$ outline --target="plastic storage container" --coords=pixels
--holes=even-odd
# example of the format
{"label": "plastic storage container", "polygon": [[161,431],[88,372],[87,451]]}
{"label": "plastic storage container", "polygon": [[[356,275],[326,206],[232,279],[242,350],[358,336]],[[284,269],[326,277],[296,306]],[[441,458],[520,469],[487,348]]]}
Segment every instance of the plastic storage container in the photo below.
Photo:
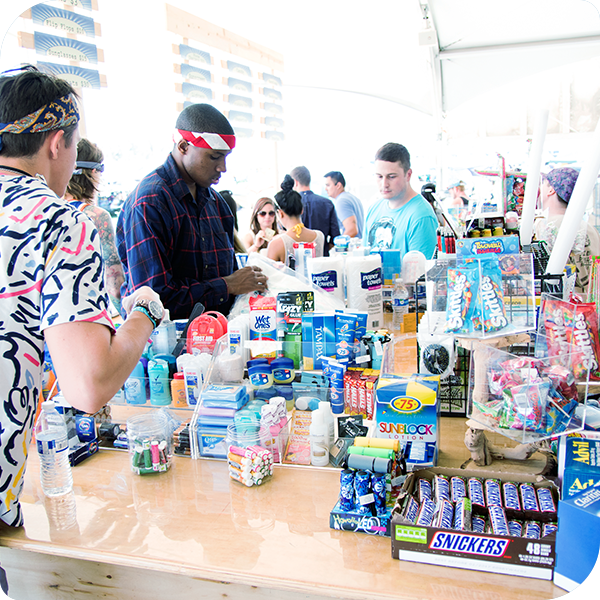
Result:
{"label": "plastic storage container", "polygon": [[44,401],[42,405],[42,409],[35,428],[37,448],[40,460],[41,485],[45,495],[50,497],[63,495],[72,491],[73,483],[71,468],[69,461],[69,448],[67,427],[63,417],[57,410],[53,401]]}
{"label": "plastic storage container", "polygon": [[139,475],[164,472],[170,468],[172,456],[172,436],[166,416],[159,412],[152,412],[131,417],[127,421],[127,430],[129,450],[132,471]]}

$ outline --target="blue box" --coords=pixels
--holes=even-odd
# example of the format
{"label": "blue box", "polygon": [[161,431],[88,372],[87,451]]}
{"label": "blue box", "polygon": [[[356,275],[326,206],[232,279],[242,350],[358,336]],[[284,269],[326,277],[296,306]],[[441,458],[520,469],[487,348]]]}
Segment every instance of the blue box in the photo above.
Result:
{"label": "blue box", "polygon": [[564,470],[562,481],[562,498],[564,499],[579,493],[588,488],[600,482],[600,440],[580,437],[568,437],[564,446],[561,446],[565,449]]}
{"label": "blue box", "polygon": [[579,493],[559,501],[558,511],[559,521],[559,528],[556,534],[556,562],[554,576],[554,583],[567,591],[572,591],[587,578],[595,566],[600,548],[600,483],[597,484]]}
{"label": "blue box", "polygon": [[335,358],[336,354],[336,327],[335,313],[305,313],[302,318],[302,335],[303,357],[303,365],[305,370],[317,370],[322,369],[322,358],[325,356]]}
{"label": "blue box", "polygon": [[[413,375],[380,377],[376,389],[376,418],[377,424],[375,436],[381,438],[397,439],[404,443],[411,442],[421,442],[434,445],[433,461],[436,465],[439,442],[439,418],[440,404],[438,400],[439,376],[414,374]],[[427,464],[432,464],[428,459]]]}

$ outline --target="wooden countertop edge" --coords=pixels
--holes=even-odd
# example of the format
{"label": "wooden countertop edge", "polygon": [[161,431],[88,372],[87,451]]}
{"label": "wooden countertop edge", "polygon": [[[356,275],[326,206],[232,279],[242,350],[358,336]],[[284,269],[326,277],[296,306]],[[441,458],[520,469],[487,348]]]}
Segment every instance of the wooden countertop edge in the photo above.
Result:
{"label": "wooden countertop edge", "polygon": [[279,578],[210,569],[201,568],[189,565],[183,565],[152,558],[137,558],[120,554],[70,548],[49,543],[32,543],[27,541],[14,543],[5,543],[11,539],[4,536],[0,528],[0,547],[10,548],[65,558],[81,560],[137,569],[149,570],[177,575],[183,575],[196,579],[216,583],[246,585],[246,586],[295,592],[325,596],[338,599],[359,600],[397,600],[398,596],[373,592],[359,591],[347,588],[333,587],[311,583]]}

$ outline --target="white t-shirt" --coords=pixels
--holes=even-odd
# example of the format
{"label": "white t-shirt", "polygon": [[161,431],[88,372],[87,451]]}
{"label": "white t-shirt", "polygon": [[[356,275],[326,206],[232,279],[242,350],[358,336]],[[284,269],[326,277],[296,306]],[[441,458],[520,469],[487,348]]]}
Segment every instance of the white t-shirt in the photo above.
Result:
{"label": "white t-shirt", "polygon": [[0,519],[12,526],[22,526],[23,520],[18,500],[22,489],[28,449],[31,441],[35,415],[40,400],[44,357],[44,330],[54,325],[78,321],[89,321],[103,324],[115,330],[108,312],[109,300],[103,286],[103,265],[98,233],[90,218],[59,198],[39,178],[0,175],[0,357]]}

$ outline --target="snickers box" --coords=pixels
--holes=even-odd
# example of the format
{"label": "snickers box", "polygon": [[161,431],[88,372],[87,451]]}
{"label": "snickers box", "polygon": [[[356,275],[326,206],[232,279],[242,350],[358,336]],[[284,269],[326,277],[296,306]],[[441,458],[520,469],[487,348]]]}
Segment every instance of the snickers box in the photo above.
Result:
{"label": "snickers box", "polygon": [[[556,559],[556,533],[537,539],[500,535],[492,533],[478,533],[473,531],[449,529],[431,526],[417,526],[402,515],[402,504],[409,494],[417,499],[417,481],[423,477],[432,483],[436,475],[444,475],[449,479],[455,475],[467,479],[473,477],[533,484],[535,488],[545,487],[550,489],[556,506],[558,501],[558,489],[552,482],[545,480],[537,482],[535,476],[516,473],[504,473],[434,467],[413,472],[407,478],[392,514],[391,534],[392,558],[409,561],[542,579],[552,580]],[[543,523],[557,522],[557,514],[526,511],[507,511],[507,520],[515,518],[521,521],[534,520]],[[473,514],[487,514],[487,509],[473,505]]]}

